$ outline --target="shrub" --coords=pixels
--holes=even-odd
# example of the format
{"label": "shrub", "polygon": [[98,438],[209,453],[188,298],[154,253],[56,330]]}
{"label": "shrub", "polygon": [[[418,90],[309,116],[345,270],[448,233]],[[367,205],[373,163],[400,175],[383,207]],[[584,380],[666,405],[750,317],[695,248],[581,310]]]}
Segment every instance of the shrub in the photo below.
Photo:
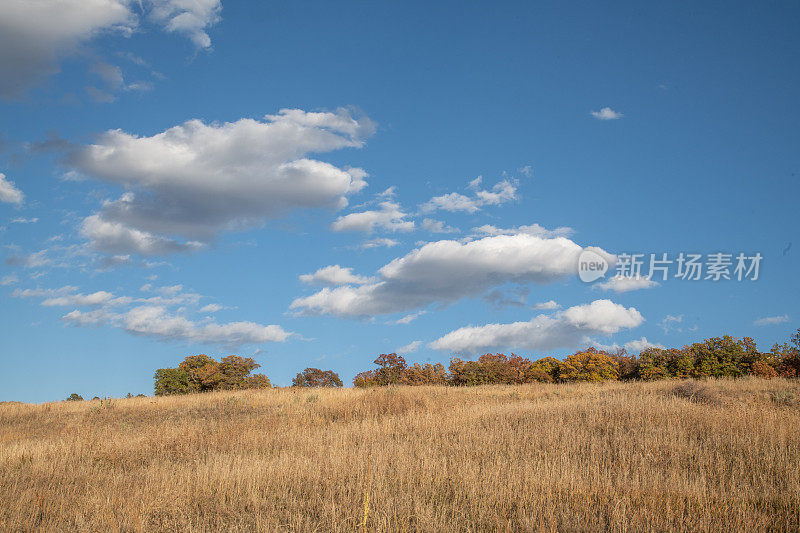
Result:
{"label": "shrub", "polygon": [[673,395],[694,402],[712,404],[718,403],[719,399],[719,394],[711,388],[700,383],[694,380],[687,380],[674,387],[672,391]]}
{"label": "shrub", "polygon": [[83,401],[84,399],[82,396],[76,393],[71,393],[66,399],[66,401]]}

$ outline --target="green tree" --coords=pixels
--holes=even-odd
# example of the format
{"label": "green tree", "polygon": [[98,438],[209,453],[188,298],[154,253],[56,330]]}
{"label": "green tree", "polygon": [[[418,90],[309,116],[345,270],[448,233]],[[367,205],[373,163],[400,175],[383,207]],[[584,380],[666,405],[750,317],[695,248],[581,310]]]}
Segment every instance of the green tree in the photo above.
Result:
{"label": "green tree", "polygon": [[66,401],[83,401],[84,399],[82,396],[76,393],[71,393],[66,399]]}
{"label": "green tree", "polygon": [[158,396],[177,394],[186,394],[191,392],[195,392],[198,390],[191,380],[188,372],[180,368],[164,368],[157,369],[154,375],[154,393]]}

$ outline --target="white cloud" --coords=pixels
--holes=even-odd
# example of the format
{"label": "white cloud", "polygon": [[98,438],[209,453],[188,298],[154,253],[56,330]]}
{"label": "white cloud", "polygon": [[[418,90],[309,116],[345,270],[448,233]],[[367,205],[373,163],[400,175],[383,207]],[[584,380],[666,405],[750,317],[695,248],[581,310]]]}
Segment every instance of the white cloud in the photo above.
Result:
{"label": "white cloud", "polygon": [[569,308],[552,315],[540,315],[526,322],[464,327],[451,332],[429,344],[432,349],[473,354],[485,350],[505,348],[539,351],[576,346],[591,335],[611,335],[623,329],[630,329],[638,326],[645,320],[635,308],[626,308],[609,300],[597,300],[592,303]]}
{"label": "white cloud", "polygon": [[673,329],[681,333],[681,328],[677,326],[683,322],[683,315],[674,316],[672,315],[667,315],[660,323],[659,325],[664,332],[666,334],[673,330]]}
{"label": "white cloud", "polygon": [[613,353],[619,350],[624,349],[630,355],[638,354],[648,348],[659,348],[663,349],[666,347],[660,344],[649,342],[645,336],[640,339],[631,341],[624,343],[621,347],[619,344],[615,343],[611,345],[605,345],[589,339],[583,344],[587,347],[592,347],[606,352]]}
{"label": "white cloud", "polygon": [[129,2],[122,0],[4,0],[0,5],[0,96],[7,97],[18,96],[45,77],[58,71],[57,62],[59,57],[74,53],[80,44],[103,32],[113,32],[130,33],[136,27],[136,18],[129,8]]}
{"label": "white cloud", "polygon": [[304,283],[311,284],[332,285],[363,284],[369,282],[369,278],[353,274],[353,268],[345,268],[338,265],[331,265],[319,269],[312,274],[304,274],[298,277]]}
{"label": "white cloud", "polygon": [[404,346],[400,347],[395,350],[396,353],[402,355],[412,353],[417,351],[423,342],[419,340],[416,340]]}
{"label": "white cloud", "polygon": [[116,296],[106,291],[98,291],[88,294],[79,293],[77,287],[67,286],[56,289],[17,289],[11,295],[20,298],[40,298],[42,306],[64,306],[89,307],[89,310],[75,309],[61,318],[74,326],[108,326],[120,329],[135,335],[150,337],[164,341],[181,341],[237,348],[243,345],[285,341],[293,334],[276,325],[264,325],[247,321],[232,322],[219,324],[207,318],[200,321],[191,317],[193,313],[215,312],[223,307],[217,304],[210,304],[198,309],[202,296],[192,292],[186,292],[181,285],[153,287],[148,284],[142,287],[142,292],[154,293],[154,296],[140,297]]}
{"label": "white cloud", "polygon": [[555,310],[561,307],[558,303],[553,300],[548,300],[550,301],[536,303],[533,307],[533,309],[538,310]]}
{"label": "white cloud", "polygon": [[98,291],[87,295],[81,294],[74,294],[45,299],[42,303],[43,306],[94,306],[108,303],[114,298],[113,294],[105,291]]}
{"label": "white cloud", "polygon": [[[449,240],[428,243],[389,263],[378,271],[377,281],[356,287],[325,288],[310,296],[298,298],[292,302],[291,308],[303,314],[330,314],[340,316],[366,316],[407,311],[434,303],[451,303],[466,297],[480,294],[491,288],[507,283],[550,283],[577,273],[577,259],[583,248],[565,237],[547,239],[525,234],[489,237],[465,243]],[[591,248],[614,262],[614,257],[599,249]]]}
{"label": "white cloud", "polygon": [[80,233],[89,240],[93,248],[108,253],[125,255],[130,252],[146,256],[161,255],[179,252],[190,252],[198,250],[204,247],[203,243],[196,241],[182,242],[125,226],[122,222],[108,222],[99,215],[92,215],[85,218],[80,227]]}
{"label": "white cloud", "polygon": [[384,247],[390,248],[398,245],[399,241],[393,239],[387,238],[376,238],[365,241],[358,248],[365,249],[371,249],[375,248]]}
{"label": "white cloud", "polygon": [[439,210],[454,212],[462,211],[470,213],[474,213],[486,205],[499,205],[517,199],[517,183],[509,180],[504,180],[494,185],[491,190],[477,190],[482,178],[478,178],[469,183],[468,187],[474,191],[473,196],[468,196],[458,193],[450,193],[432,198],[420,207],[421,213],[429,213]]}
{"label": "white cloud", "polygon": [[16,289],[12,294],[13,297],[20,298],[43,298],[41,305],[46,307],[67,306],[88,306],[111,305],[122,305],[129,304],[133,299],[126,297],[115,297],[112,293],[105,291],[98,291],[88,294],[77,293],[77,287],[71,286],[65,286],[58,289]]}
{"label": "white cloud", "polygon": [[202,344],[219,345],[233,348],[249,344],[258,344],[270,342],[283,342],[292,334],[275,325],[263,325],[252,322],[234,322],[219,324],[214,322],[198,323],[181,315],[170,313],[162,306],[139,306],[122,313],[116,313],[106,309],[84,312],[76,309],[61,318],[71,324],[81,326],[92,326],[109,325],[123,330],[134,335],[149,337],[164,341],[183,341]]}
{"label": "white cloud", "polygon": [[637,340],[630,341],[624,344],[624,348],[630,353],[639,353],[644,350],[650,348],[658,348],[663,349],[666,347],[662,344],[649,342],[646,337],[642,337],[641,339]]}
{"label": "white cloud", "polygon": [[5,174],[0,173],[0,202],[17,204],[21,204],[24,199],[24,194],[15,186],[14,182],[8,180]]}
{"label": "white cloud", "polygon": [[550,230],[538,224],[535,223],[531,225],[524,225],[508,229],[500,228],[489,224],[474,228],[472,230],[474,234],[482,236],[510,235],[525,234],[546,238],[563,237],[568,237],[575,232],[572,228],[563,226]]}
{"label": "white cloud", "polygon": [[615,111],[609,107],[604,107],[599,111],[592,111],[591,114],[594,118],[601,120],[613,120],[621,118],[623,114]]}
{"label": "white cloud", "polygon": [[421,224],[421,228],[431,233],[457,233],[461,230],[450,226],[447,226],[444,222],[432,219],[424,218]]}
{"label": "white cloud", "polygon": [[784,314],[784,315],[764,317],[758,319],[754,321],[754,326],[761,326],[774,325],[784,323],[790,320],[788,314]]}
{"label": "white cloud", "polygon": [[380,210],[371,210],[340,216],[331,226],[334,231],[359,231],[371,233],[377,229],[382,229],[394,232],[406,232],[415,230],[415,222],[406,220],[405,219],[408,215],[402,211],[400,205],[394,202],[388,201],[380,202]]}
{"label": "white cloud", "polygon": [[232,123],[210,124],[192,120],[150,137],[141,137],[116,130],[107,131],[92,145],[80,148],[69,155],[68,163],[74,171],[130,189],[117,200],[105,202],[100,211],[84,220],[82,231],[96,250],[118,254],[131,253],[153,255],[195,250],[202,243],[211,242],[219,232],[253,227],[296,208],[341,208],[347,204],[347,196],[366,186],[364,170],[356,168],[342,169],[327,163],[307,158],[306,154],[361,147],[374,130],[374,124],[366,117],[354,118],[348,110],[314,113],[284,109],[277,115],[267,115],[264,120],[242,119]]}
{"label": "white cloud", "polygon": [[152,82],[146,81],[141,81],[126,83],[122,70],[119,66],[110,64],[102,61],[98,61],[92,65],[90,72],[99,78],[103,83],[105,89],[100,89],[94,86],[87,86],[86,90],[91,99],[98,103],[108,103],[116,101],[115,93],[119,91],[136,91],[140,92],[145,91],[152,90],[153,86]]}
{"label": "white cloud", "polygon": [[167,31],[179,33],[186,36],[199,48],[210,48],[211,40],[206,30],[221,20],[220,14],[222,7],[220,0],[150,0],[152,7],[150,17],[163,26]]}
{"label": "white cloud", "polygon": [[597,283],[592,286],[593,289],[598,288],[605,291],[612,290],[618,293],[622,293],[636,290],[653,288],[660,284],[644,276],[636,277],[627,277],[615,276],[610,278],[606,281]]}
{"label": "white cloud", "polygon": [[427,311],[423,310],[410,314],[406,315],[396,320],[388,323],[394,325],[407,325],[426,313]]}
{"label": "white cloud", "polygon": [[[211,43],[206,30],[220,20],[221,0],[4,0],[0,5],[0,97],[18,97],[32,86],[58,71],[58,59],[77,53],[81,46],[100,35],[111,33],[128,36],[140,26],[136,11],[145,11],[148,18],[168,31],[185,35],[200,48],[208,48]],[[109,83],[116,83],[116,78],[111,78],[111,71],[102,74]]]}
{"label": "white cloud", "polygon": [[387,199],[394,198],[396,195],[396,186],[392,186],[388,188],[381,192],[376,194],[377,197],[381,199]]}
{"label": "white cloud", "polygon": [[15,284],[19,282],[19,278],[14,274],[9,274],[0,279],[0,286],[7,286]]}

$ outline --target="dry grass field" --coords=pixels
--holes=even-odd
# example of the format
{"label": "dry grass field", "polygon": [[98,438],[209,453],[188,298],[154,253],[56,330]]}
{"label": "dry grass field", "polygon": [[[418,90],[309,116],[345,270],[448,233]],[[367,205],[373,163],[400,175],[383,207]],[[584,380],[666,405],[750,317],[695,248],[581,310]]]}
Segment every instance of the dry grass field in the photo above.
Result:
{"label": "dry grass field", "polygon": [[464,388],[430,387],[359,390],[271,390],[213,393],[189,396],[98,401],[0,405],[0,529],[15,531],[574,531],[800,531],[800,388],[795,381],[747,379],[707,382],[704,390],[676,389],[676,382],[503,386]]}

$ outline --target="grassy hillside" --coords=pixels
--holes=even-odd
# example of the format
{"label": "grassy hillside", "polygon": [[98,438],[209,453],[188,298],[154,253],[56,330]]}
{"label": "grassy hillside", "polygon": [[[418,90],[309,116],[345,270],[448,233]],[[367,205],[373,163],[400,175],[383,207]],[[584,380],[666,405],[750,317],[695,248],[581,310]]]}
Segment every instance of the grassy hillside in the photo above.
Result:
{"label": "grassy hillside", "polygon": [[0,530],[168,530],[436,531],[535,530],[799,530],[800,522],[800,388],[795,381],[748,379],[737,381],[709,381],[704,389],[680,388],[676,382],[502,386],[463,388],[433,387],[327,390],[278,389],[125,400],[0,405]]}

